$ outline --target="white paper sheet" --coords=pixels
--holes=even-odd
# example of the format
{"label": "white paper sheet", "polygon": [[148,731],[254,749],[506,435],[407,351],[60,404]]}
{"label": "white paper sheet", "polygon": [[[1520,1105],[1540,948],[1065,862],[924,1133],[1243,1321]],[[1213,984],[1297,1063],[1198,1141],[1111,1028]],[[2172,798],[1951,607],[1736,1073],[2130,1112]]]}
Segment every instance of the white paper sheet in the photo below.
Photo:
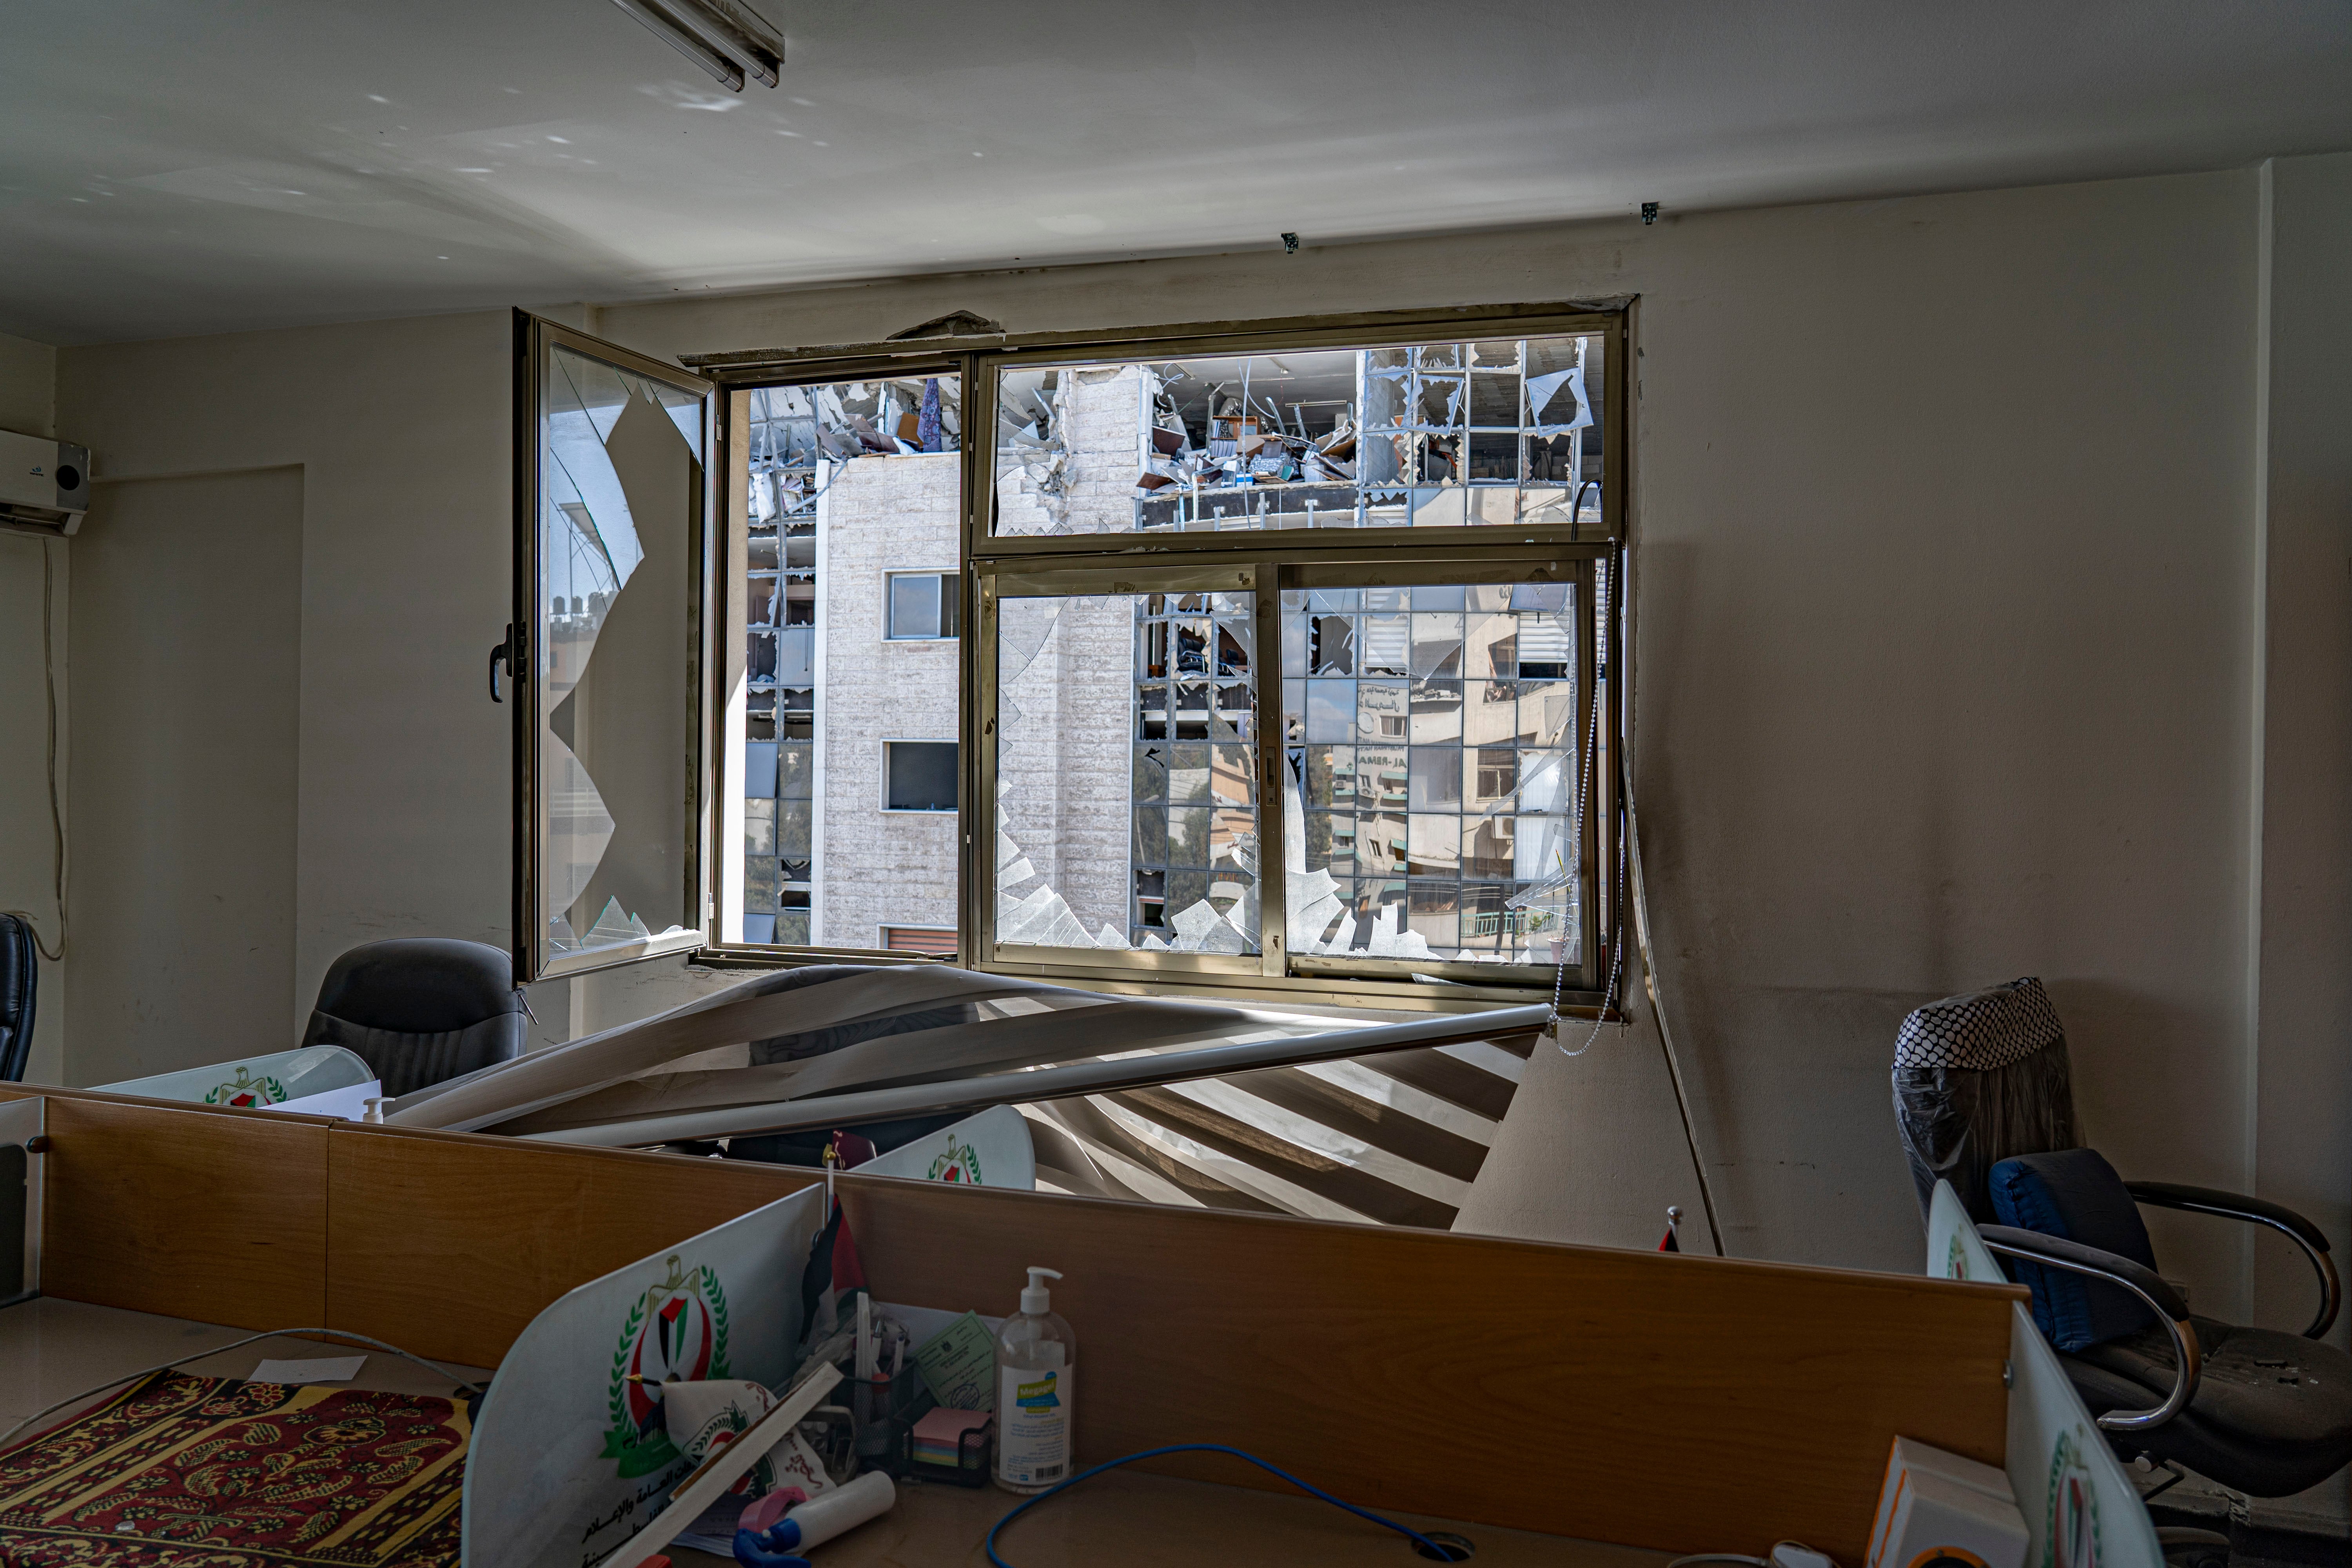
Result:
{"label": "white paper sheet", "polygon": [[358,1374],[367,1359],[364,1354],[347,1357],[310,1359],[265,1359],[259,1363],[250,1381],[282,1384],[321,1384],[348,1382]]}

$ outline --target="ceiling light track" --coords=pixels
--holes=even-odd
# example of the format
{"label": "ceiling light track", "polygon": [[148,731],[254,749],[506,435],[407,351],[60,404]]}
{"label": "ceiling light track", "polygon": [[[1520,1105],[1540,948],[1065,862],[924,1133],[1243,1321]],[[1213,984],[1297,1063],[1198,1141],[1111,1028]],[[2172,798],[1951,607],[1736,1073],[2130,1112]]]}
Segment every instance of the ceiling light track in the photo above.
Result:
{"label": "ceiling light track", "polygon": [[732,91],[741,91],[747,76],[772,89],[779,85],[785,47],[782,36],[742,0],[613,0],[615,4]]}

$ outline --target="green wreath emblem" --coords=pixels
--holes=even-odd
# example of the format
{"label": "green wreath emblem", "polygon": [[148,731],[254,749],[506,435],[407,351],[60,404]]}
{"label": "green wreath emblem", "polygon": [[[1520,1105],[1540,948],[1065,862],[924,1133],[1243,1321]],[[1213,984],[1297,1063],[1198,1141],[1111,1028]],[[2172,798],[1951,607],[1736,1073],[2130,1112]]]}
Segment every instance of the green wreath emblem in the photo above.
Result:
{"label": "green wreath emblem", "polygon": [[234,1081],[223,1082],[205,1094],[204,1104],[220,1104],[227,1097],[241,1091],[257,1091],[260,1102],[266,1104],[282,1103],[289,1097],[281,1081],[266,1074],[257,1079],[251,1078],[245,1068],[241,1066],[235,1069]]}
{"label": "green wreath emblem", "polygon": [[[601,1457],[618,1460],[620,1477],[630,1479],[655,1472],[683,1458],[665,1428],[641,1435],[628,1417],[625,1396],[628,1356],[646,1324],[646,1297],[641,1295],[631,1306],[613,1354],[608,1389],[608,1417],[611,1423]],[[694,1289],[712,1315],[713,1341],[709,1377],[714,1380],[731,1376],[729,1351],[730,1310],[717,1273],[706,1264],[695,1270]]]}
{"label": "green wreath emblem", "polygon": [[2079,1427],[2074,1432],[2061,1435],[2053,1447],[2048,1484],[2044,1568],[2056,1568],[2059,1562],[2060,1533],[2064,1525],[2061,1508],[2063,1481],[2071,1469],[2083,1472],[2089,1515],[2091,1554],[2088,1563],[2069,1563],[2066,1568],[2095,1568],[2104,1559],[2096,1491],[2090,1484],[2089,1467],[2081,1455],[2088,1441]]}

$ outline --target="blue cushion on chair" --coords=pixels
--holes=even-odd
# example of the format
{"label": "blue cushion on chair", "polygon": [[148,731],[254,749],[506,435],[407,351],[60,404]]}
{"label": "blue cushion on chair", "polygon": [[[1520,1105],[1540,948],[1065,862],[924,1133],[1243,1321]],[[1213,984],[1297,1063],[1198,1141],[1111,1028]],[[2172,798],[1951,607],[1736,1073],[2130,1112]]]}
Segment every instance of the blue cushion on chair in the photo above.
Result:
{"label": "blue cushion on chair", "polygon": [[[2155,1256],[2137,1205],[2122,1179],[2095,1150],[2082,1148],[2011,1158],[1993,1164],[1989,1175],[1990,1197],[2000,1224],[2071,1240],[2118,1255],[2155,1269]],[[2072,1352],[2149,1327],[2151,1313],[2145,1302],[2123,1288],[2082,1275],[2010,1259],[2020,1281],[2031,1288],[2036,1325],[2056,1349]]]}

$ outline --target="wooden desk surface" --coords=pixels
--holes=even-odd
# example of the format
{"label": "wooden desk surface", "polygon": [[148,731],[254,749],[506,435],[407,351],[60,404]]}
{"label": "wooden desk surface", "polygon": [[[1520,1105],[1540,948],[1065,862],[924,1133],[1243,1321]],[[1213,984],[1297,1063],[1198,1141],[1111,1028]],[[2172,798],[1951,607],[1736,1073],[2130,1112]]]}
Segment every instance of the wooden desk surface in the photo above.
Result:
{"label": "wooden desk surface", "polygon": [[[1289,1568],[1417,1568],[1425,1562],[1406,1539],[1316,1500],[1129,1471],[1107,1473],[1070,1489],[1026,1514],[999,1540],[999,1552],[1015,1568],[1194,1568],[1203,1563],[1281,1565]],[[984,1542],[990,1528],[1021,1500],[996,1489],[904,1485],[893,1511],[811,1552],[816,1568],[987,1568]],[[1419,1516],[1394,1514],[1415,1530],[1452,1531],[1474,1542],[1474,1568],[1655,1568],[1670,1560],[1667,1553]],[[679,1548],[669,1552],[678,1568],[731,1568],[732,1560]],[[1758,1550],[1756,1543],[1732,1543],[1726,1550]],[[1379,1500],[1350,1499],[1379,1511]]]}
{"label": "wooden desk surface", "polygon": [[[999,1544],[1014,1568],[1193,1568],[1203,1561],[1300,1568],[1416,1568],[1423,1561],[1404,1539],[1310,1498],[1132,1472],[1113,1472],[1086,1482],[1025,1515]],[[225,1353],[206,1349],[241,1338],[247,1331],[45,1297],[0,1310],[0,1428],[98,1382],[169,1361],[193,1374],[248,1377],[260,1359],[352,1353],[315,1341],[275,1338]],[[1021,1500],[996,1489],[907,1484],[893,1512],[814,1551],[819,1568],[983,1568],[987,1531]],[[1399,1521],[1422,1530],[1450,1530],[1474,1542],[1477,1568],[1652,1568],[1669,1560],[1664,1553],[1399,1513]],[[346,1386],[418,1394],[451,1394],[455,1384],[395,1356],[371,1351],[360,1374]],[[669,1554],[680,1568],[731,1568],[731,1560],[678,1548]],[[452,1368],[478,1382],[488,1375],[476,1368]],[[1350,1499],[1379,1511],[1380,1499]]]}

